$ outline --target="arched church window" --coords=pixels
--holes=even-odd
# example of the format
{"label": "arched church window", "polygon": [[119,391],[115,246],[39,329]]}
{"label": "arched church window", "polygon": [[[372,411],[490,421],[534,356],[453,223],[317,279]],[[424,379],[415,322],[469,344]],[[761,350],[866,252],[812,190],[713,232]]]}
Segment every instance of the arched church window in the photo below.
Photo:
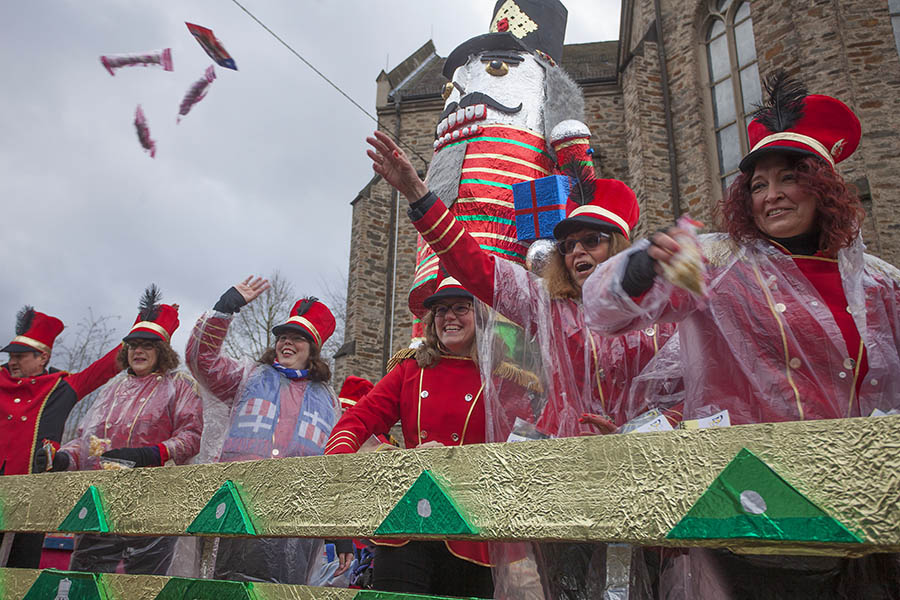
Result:
{"label": "arched church window", "polygon": [[[749,2],[740,0],[709,0],[709,17],[705,25],[705,44],[718,162],[719,177],[724,191],[738,173],[738,165],[742,156],[749,151],[746,130],[755,106],[761,99],[761,85]],[[889,0],[893,2],[900,4],[900,0]]]}
{"label": "arched church window", "polygon": [[895,43],[899,54],[900,52],[900,0],[889,0],[889,7],[890,15],[895,41]]}

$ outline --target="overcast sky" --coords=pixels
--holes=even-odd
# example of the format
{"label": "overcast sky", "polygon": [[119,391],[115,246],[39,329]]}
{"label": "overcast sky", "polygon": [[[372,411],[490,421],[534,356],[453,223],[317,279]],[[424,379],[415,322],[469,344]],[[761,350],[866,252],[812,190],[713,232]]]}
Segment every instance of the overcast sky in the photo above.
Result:
{"label": "overcast sky", "polygon": [[[301,293],[323,295],[323,282],[347,277],[352,199],[372,176],[363,141],[375,124],[304,65],[232,3],[222,0],[148,1],[6,0],[0,4],[0,153],[0,237],[4,250],[4,276],[0,281],[0,341],[12,338],[15,313],[24,303],[61,318],[71,331],[91,306],[95,314],[120,315],[123,336],[135,315],[138,298],[147,284],[157,282],[167,303],[180,302],[182,326],[172,343],[181,353],[193,322],[229,286],[249,273],[266,274],[278,268]],[[494,0],[443,2],[427,0],[328,1],[296,0],[241,0],[246,7],[373,114],[376,77],[381,69],[391,69],[431,38],[442,57],[468,38],[487,32]],[[211,28],[237,62],[238,72],[216,67],[217,76],[206,97],[176,126],[176,116],[183,94],[211,62],[184,25],[185,20]],[[567,44],[618,38],[619,2],[615,0],[565,0],[569,13]],[[119,69],[112,78],[99,62],[99,55],[142,52],[171,46],[175,72],[137,67]],[[155,160],[137,142],[133,121],[136,105],[142,105],[158,148]]]}

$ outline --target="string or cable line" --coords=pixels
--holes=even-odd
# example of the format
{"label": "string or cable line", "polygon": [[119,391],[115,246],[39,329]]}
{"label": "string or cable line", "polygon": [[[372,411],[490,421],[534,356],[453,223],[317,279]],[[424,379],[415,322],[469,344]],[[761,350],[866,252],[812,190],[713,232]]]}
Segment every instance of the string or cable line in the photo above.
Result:
{"label": "string or cable line", "polygon": [[[291,46],[261,21],[237,0],[231,0],[236,5],[285,47],[300,60],[362,112],[376,123],[381,130],[381,124],[378,118],[368,111],[312,64],[301,55]],[[389,131],[382,130],[400,145],[405,147],[427,166],[429,162],[410,145],[402,141]]]}

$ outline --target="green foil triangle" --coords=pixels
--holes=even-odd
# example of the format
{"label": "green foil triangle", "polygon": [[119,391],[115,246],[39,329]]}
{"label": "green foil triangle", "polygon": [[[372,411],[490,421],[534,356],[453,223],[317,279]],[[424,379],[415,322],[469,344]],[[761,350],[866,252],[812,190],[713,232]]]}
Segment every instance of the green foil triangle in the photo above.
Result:
{"label": "green foil triangle", "polygon": [[245,534],[256,535],[256,531],[237,487],[231,480],[227,480],[211,498],[188,527],[186,531],[189,533],[228,534],[240,535]]}
{"label": "green foil triangle", "polygon": [[185,599],[196,600],[256,600],[257,597],[253,590],[253,584],[248,582],[196,579],[172,577],[155,598],[155,600],[181,600]]}
{"label": "green foil triangle", "polygon": [[733,539],[742,538],[789,541],[860,543],[861,539],[799,492],[772,469],[744,447],[718,476],[683,518],[665,537],[672,539]]}
{"label": "green foil triangle", "polygon": [[58,598],[66,598],[70,600],[108,600],[108,596],[105,592],[99,574],[49,570],[42,570],[22,600],[54,600]]}
{"label": "green foil triangle", "polygon": [[61,532],[97,532],[108,533],[110,529],[103,509],[99,490],[92,484],[85,492],[57,529]]}
{"label": "green foil triangle", "polygon": [[412,535],[427,534],[440,535],[463,534],[477,534],[478,530],[469,521],[451,497],[430,471],[425,469],[376,530],[376,535],[402,534]]}

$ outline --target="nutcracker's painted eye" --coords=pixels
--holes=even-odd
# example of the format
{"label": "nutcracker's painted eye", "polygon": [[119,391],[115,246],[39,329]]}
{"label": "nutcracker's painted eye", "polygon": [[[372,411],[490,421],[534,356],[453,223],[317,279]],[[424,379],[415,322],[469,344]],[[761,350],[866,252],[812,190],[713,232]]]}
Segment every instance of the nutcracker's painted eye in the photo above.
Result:
{"label": "nutcracker's painted eye", "polygon": [[454,90],[454,86],[452,82],[447,82],[444,86],[442,92],[442,96],[444,100],[447,100],[453,91]]}
{"label": "nutcracker's painted eye", "polygon": [[509,65],[505,62],[500,60],[494,59],[487,64],[485,68],[487,73],[498,77],[506,75],[509,71]]}

